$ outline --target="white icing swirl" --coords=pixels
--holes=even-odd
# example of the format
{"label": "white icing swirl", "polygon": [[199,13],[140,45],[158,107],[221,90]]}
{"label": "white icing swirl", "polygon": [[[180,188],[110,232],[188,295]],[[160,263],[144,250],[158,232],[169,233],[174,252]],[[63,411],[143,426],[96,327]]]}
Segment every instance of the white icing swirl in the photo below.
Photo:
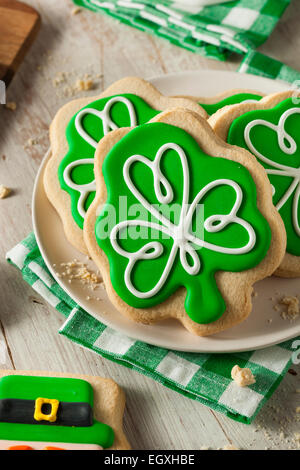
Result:
{"label": "white icing swirl", "polygon": [[[290,177],[294,178],[286,192],[279,201],[276,206],[277,210],[280,210],[292,195],[294,192],[294,196],[292,206],[292,220],[294,229],[298,236],[300,236],[300,228],[298,218],[298,212],[300,192],[300,167],[296,168],[277,163],[259,152],[251,140],[250,133],[254,127],[259,125],[267,127],[273,130],[277,133],[278,140],[278,144],[282,152],[288,155],[293,155],[297,150],[297,144],[291,135],[286,132],[285,128],[285,124],[288,117],[295,114],[300,114],[300,108],[291,108],[283,113],[279,120],[278,125],[274,124],[262,119],[257,119],[248,123],[244,131],[245,142],[252,153],[263,162],[272,167],[271,169],[266,169],[267,175],[276,175]],[[276,190],[272,187],[273,196]]]}
{"label": "white icing swirl", "polygon": [[[189,276],[198,274],[201,266],[199,257],[195,250],[202,247],[216,252],[228,254],[245,254],[252,250],[256,242],[256,235],[254,229],[249,223],[237,216],[243,197],[241,188],[235,181],[228,179],[218,179],[206,185],[197,195],[190,206],[189,203],[189,195],[190,183],[187,159],[183,150],[179,145],[172,143],[166,143],[159,149],[153,161],[141,155],[133,155],[126,160],[123,169],[124,179],[130,191],[140,203],[161,224],[142,220],[126,220],[119,223],[111,230],[110,239],[112,246],[117,253],[129,260],[125,271],[124,278],[127,289],[135,296],[142,299],[150,298],[158,293],[166,282],[172,268],[176,256],[179,250],[180,263]],[[220,232],[230,224],[234,223],[244,227],[248,234],[249,240],[246,245],[238,248],[228,248],[207,242],[195,236],[190,232],[193,216],[201,201],[208,192],[220,186],[232,187],[235,192],[236,200],[229,214],[218,214],[208,217],[204,223],[204,227],[207,232],[214,233]],[[135,162],[140,162],[146,165],[153,172],[155,196],[160,204],[170,204],[173,199],[173,191],[170,183],[161,171],[160,165],[163,154],[170,149],[175,150],[180,158],[183,172],[183,193],[180,217],[178,225],[173,223],[161,213],[157,207],[150,204],[135,186],[130,176],[130,168]],[[145,244],[141,249],[132,253],[125,250],[118,244],[118,235],[121,230],[126,229],[131,226],[151,228],[173,239],[173,245],[167,263],[159,280],[153,288],[146,292],[139,291],[133,284],[131,278],[132,271],[138,261],[155,259],[162,255],[164,248],[160,242],[152,241]]]}
{"label": "white icing swirl", "polygon": [[[118,129],[118,127],[111,118],[110,113],[112,106],[116,103],[122,103],[126,105],[129,114],[130,122],[130,127],[135,127],[137,124],[137,119],[134,106],[130,100],[122,96],[116,96],[107,101],[102,112],[93,108],[87,108],[80,110],[75,119],[75,127],[79,135],[90,145],[95,149],[97,148],[98,142],[89,135],[84,128],[82,122],[84,117],[88,115],[93,115],[97,117],[102,121],[103,129],[103,134],[106,135],[112,130]],[[87,198],[90,193],[96,190],[96,184],[94,180],[86,184],[77,184],[72,180],[71,175],[73,169],[78,166],[89,164],[93,164],[94,160],[91,158],[84,158],[71,162],[65,169],[63,175],[63,179],[69,187],[79,192],[80,196],[78,201],[77,208],[78,212],[83,219],[86,215],[85,204]]]}

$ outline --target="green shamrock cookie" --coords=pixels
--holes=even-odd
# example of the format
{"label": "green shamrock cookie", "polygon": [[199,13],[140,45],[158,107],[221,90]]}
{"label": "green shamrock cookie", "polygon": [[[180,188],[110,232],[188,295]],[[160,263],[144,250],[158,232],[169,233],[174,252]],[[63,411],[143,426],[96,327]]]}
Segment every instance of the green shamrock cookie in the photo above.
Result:
{"label": "green shamrock cookie", "polygon": [[238,272],[253,268],[266,256],[271,242],[271,231],[269,225],[258,209],[256,203],[256,187],[250,174],[244,166],[228,159],[212,157],[204,153],[191,135],[182,129],[166,123],[157,122],[142,125],[132,130],[119,141],[105,157],[102,169],[108,197],[96,221],[95,230],[96,241],[108,258],[112,285],[117,294],[130,306],[137,308],[147,308],[159,304],[167,299],[180,287],[186,288],[185,309],[190,318],[197,323],[209,323],[219,319],[227,308],[216,283],[215,274],[218,270]]}
{"label": "green shamrock cookie", "polygon": [[71,207],[72,215],[77,225],[82,229],[85,215],[88,208],[94,199],[96,186],[94,181],[93,162],[95,150],[99,141],[105,135],[110,131],[123,127],[135,126],[144,123],[148,121],[160,112],[153,109],[141,98],[132,94],[121,94],[94,101],[82,109],[71,119],[66,130],[66,135],[69,147],[69,151],[60,164],[58,173],[60,185],[62,189],[68,192],[71,198]]}
{"label": "green shamrock cookie", "polygon": [[262,97],[263,96],[252,93],[236,93],[221,100],[215,103],[205,103],[199,102],[200,105],[207,113],[210,116],[216,112],[220,109],[226,106],[231,105],[247,102],[255,101],[259,101]]}
{"label": "green shamrock cookie", "polygon": [[288,98],[272,109],[251,111],[234,120],[229,130],[227,142],[245,148],[253,153],[266,170],[269,179],[273,190],[273,202],[283,219],[287,234],[287,252],[296,256],[300,256],[300,208],[299,204],[300,190],[300,104],[293,104],[293,98]]}

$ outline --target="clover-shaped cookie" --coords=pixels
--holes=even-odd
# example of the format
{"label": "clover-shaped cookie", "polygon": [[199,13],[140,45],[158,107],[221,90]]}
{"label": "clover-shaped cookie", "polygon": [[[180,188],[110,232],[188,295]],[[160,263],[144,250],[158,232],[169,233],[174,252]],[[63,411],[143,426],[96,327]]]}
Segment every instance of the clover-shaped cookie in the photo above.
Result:
{"label": "clover-shaped cookie", "polygon": [[209,97],[203,97],[185,96],[185,97],[193,100],[199,104],[207,113],[208,117],[214,114],[220,109],[230,105],[236,104],[243,103],[255,102],[261,100],[264,95],[260,92],[252,90],[242,89],[234,89],[232,90],[228,90],[219,94],[215,96]]}
{"label": "clover-shaped cookie", "polygon": [[[277,273],[284,276],[296,276],[300,274],[300,206],[299,202],[300,194],[300,139],[299,135],[300,121],[300,106],[298,98],[292,99],[290,91],[264,98],[259,104],[251,105],[245,109],[245,105],[241,105],[215,115],[211,118],[211,122],[216,130],[220,129],[224,130],[223,135],[228,143],[240,146],[250,151],[265,169],[272,187],[273,195],[273,201],[283,220],[287,235],[287,254]],[[221,124],[226,121],[226,128]]]}
{"label": "clover-shaped cookie", "polygon": [[67,237],[72,244],[85,254],[86,250],[83,239],[82,230],[86,211],[95,197],[95,185],[93,171],[93,161],[95,150],[99,141],[111,131],[124,127],[134,127],[148,121],[165,109],[179,106],[183,106],[206,117],[205,111],[196,103],[191,100],[179,98],[167,98],[160,94],[152,85],[141,79],[132,77],[121,80],[111,86],[97,98],[85,98],[73,101],[64,106],[57,114],[51,126],[50,132],[51,146],[51,156],[45,171],[44,184],[47,195],[61,217]]}
{"label": "clover-shaped cookie", "polygon": [[100,269],[110,299],[121,312],[136,321],[150,324],[165,318],[174,317],[181,321],[187,329],[199,335],[211,334],[240,322],[250,314],[252,283],[274,272],[281,260],[285,249],[285,238],[282,222],[272,203],[271,190],[263,194],[264,186],[269,184],[266,175],[254,159],[249,158],[248,152],[225,145],[215,137],[205,120],[186,110],[179,109],[162,113],[149,123],[133,129],[120,129],[106,136],[97,147],[95,161],[96,197],[88,211],[84,227],[85,241],[90,254]]}

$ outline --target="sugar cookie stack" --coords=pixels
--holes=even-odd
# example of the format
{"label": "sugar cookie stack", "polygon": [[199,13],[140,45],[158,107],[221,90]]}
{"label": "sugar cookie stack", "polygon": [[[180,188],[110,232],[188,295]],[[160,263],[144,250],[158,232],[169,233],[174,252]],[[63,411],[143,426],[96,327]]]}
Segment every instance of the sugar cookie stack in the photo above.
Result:
{"label": "sugar cookie stack", "polygon": [[215,334],[245,320],[252,310],[251,296],[253,283],[273,274],[288,277],[300,275],[300,230],[299,225],[300,167],[300,151],[298,147],[300,116],[300,105],[289,91],[264,97],[261,93],[248,90],[227,91],[213,98],[189,97],[165,97],[143,79],[131,77],[116,82],[98,97],[75,100],[64,106],[56,115],[50,128],[51,154],[44,176],[44,186],[48,197],[60,216],[67,238],[80,252],[89,254],[99,268],[109,299],[119,312],[135,322],[150,324],[169,318],[176,318],[189,331],[200,336]]}

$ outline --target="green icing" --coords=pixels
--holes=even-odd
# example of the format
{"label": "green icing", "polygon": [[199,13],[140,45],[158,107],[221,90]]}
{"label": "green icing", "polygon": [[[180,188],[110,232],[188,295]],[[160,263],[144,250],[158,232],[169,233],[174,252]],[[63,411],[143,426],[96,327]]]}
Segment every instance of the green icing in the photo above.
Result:
{"label": "green icing", "polygon": [[[90,383],[80,379],[49,377],[25,376],[12,375],[0,378],[0,399],[22,399],[35,400],[40,397],[67,402],[84,402],[89,403],[93,408],[93,389]],[[109,447],[113,444],[114,438],[114,433],[111,427],[95,420],[93,425],[88,427],[62,426],[55,425],[8,423],[0,422],[0,439],[27,441],[40,441],[61,442],[91,444],[97,444],[105,448]]]}
{"label": "green icing", "polygon": [[[268,177],[274,189],[273,201],[283,220],[287,234],[287,252],[296,256],[300,256],[300,232],[299,225],[300,207],[299,203],[300,189],[300,175],[299,171],[300,163],[300,105],[293,103],[291,98],[282,102],[272,109],[251,111],[234,120],[229,130],[227,139],[228,143],[240,146],[252,152],[267,171]],[[245,128],[255,120],[267,121],[267,123],[257,123],[250,131],[249,135],[252,146],[245,140]],[[284,138],[280,146],[279,132],[283,132]],[[290,154],[285,150],[289,150],[291,145],[295,145]],[[283,114],[291,112],[288,110],[297,110],[288,116]]]}
{"label": "green icing", "polygon": [[90,383],[80,379],[27,376],[10,375],[0,379],[0,399],[23,399],[34,400],[39,397],[49,398],[69,402],[86,402],[93,406],[93,389]]}
{"label": "green icing", "polygon": [[[96,222],[95,232],[98,245],[103,249],[109,260],[111,281],[116,292],[128,305],[138,308],[147,308],[158,304],[169,298],[181,285],[186,288],[185,310],[192,320],[198,323],[209,323],[216,320],[224,313],[226,306],[214,278],[215,273],[220,270],[238,272],[254,267],[264,258],[270,246],[271,236],[269,225],[258,210],[256,204],[256,188],[251,176],[245,167],[235,162],[221,158],[214,158],[204,153],[196,142],[188,133],[177,127],[161,123],[149,123],[132,130],[120,141],[114,147],[105,158],[102,169],[108,194],[108,199]],[[163,250],[161,254],[146,260],[139,260],[132,269],[131,280],[135,288],[142,292],[148,292],[156,286],[168,262],[174,242],[172,237],[162,233],[160,229],[140,227],[141,221],[150,220],[154,223],[163,224],[155,217],[149,218],[149,214],[129,188],[124,180],[123,169],[125,162],[133,155],[141,155],[153,161],[161,146],[170,142],[178,144],[184,151],[187,159],[189,178],[188,200],[190,204],[205,186],[215,180],[225,178],[236,181],[242,190],[243,197],[237,216],[250,223],[256,233],[256,242],[253,248],[247,253],[235,255],[217,252],[205,247],[196,250],[196,256],[201,265],[199,272],[193,275],[188,273],[182,265],[178,250],[166,280],[158,291],[149,298],[140,298],[128,288],[125,282],[125,270],[129,263],[128,256],[119,254],[112,245],[110,235],[116,224],[126,220],[137,220],[132,227],[122,229],[117,235],[118,244],[127,253],[133,253],[144,248],[149,242],[158,241]],[[145,162],[135,161],[130,168],[130,176],[134,186],[144,198],[171,222],[178,225],[184,189],[182,164],[178,154],[174,149],[169,149],[162,156],[160,167],[163,174],[173,190],[173,199],[167,204],[163,204],[158,201],[154,188],[153,172]],[[233,249],[245,246],[250,239],[245,227],[233,222],[214,233],[204,230],[200,207],[200,223],[194,212],[191,227],[195,235],[209,243]],[[236,201],[236,193],[231,186],[221,185],[208,191],[200,201],[204,208],[204,219],[217,214],[227,215],[231,212]],[[187,257],[188,263],[193,264],[191,252]],[[126,200],[127,208],[122,204]],[[163,195],[165,189],[161,186]],[[151,254],[150,248],[146,253]]]}
{"label": "green icing", "polygon": [[[81,109],[70,121],[66,130],[66,135],[69,148],[68,152],[61,162],[58,172],[58,176],[61,188],[70,194],[71,201],[71,211],[75,222],[81,229],[83,228],[84,216],[78,208],[79,201],[81,193],[78,187],[71,187],[66,182],[64,176],[64,172],[68,165],[78,160],[82,160],[83,164],[79,164],[74,167],[70,173],[71,181],[77,185],[86,185],[91,183],[94,179],[93,164],[84,164],[85,159],[93,159],[95,151],[95,147],[84,137],[80,135],[76,127],[76,116],[85,109],[91,109],[97,112],[102,111],[107,103],[114,97],[110,96],[96,101]],[[117,96],[127,98],[132,104],[135,112],[136,122],[137,125],[142,124],[147,122],[160,112],[153,109],[141,97],[131,94],[122,94]],[[82,118],[82,126],[84,130],[97,144],[104,135],[103,119],[95,114],[89,113]],[[111,121],[109,127],[113,126],[115,128],[127,127],[131,125],[130,115],[126,105],[122,102],[115,102],[111,107],[108,114]],[[86,188],[83,206],[85,212],[92,202],[95,196],[95,192],[93,188]]]}
{"label": "green icing", "polygon": [[230,105],[241,103],[248,100],[253,100],[258,101],[263,97],[260,95],[249,93],[238,93],[233,95],[232,95],[220,101],[215,103],[207,104],[199,103],[205,110],[209,115],[213,114],[217,111],[225,106]]}

